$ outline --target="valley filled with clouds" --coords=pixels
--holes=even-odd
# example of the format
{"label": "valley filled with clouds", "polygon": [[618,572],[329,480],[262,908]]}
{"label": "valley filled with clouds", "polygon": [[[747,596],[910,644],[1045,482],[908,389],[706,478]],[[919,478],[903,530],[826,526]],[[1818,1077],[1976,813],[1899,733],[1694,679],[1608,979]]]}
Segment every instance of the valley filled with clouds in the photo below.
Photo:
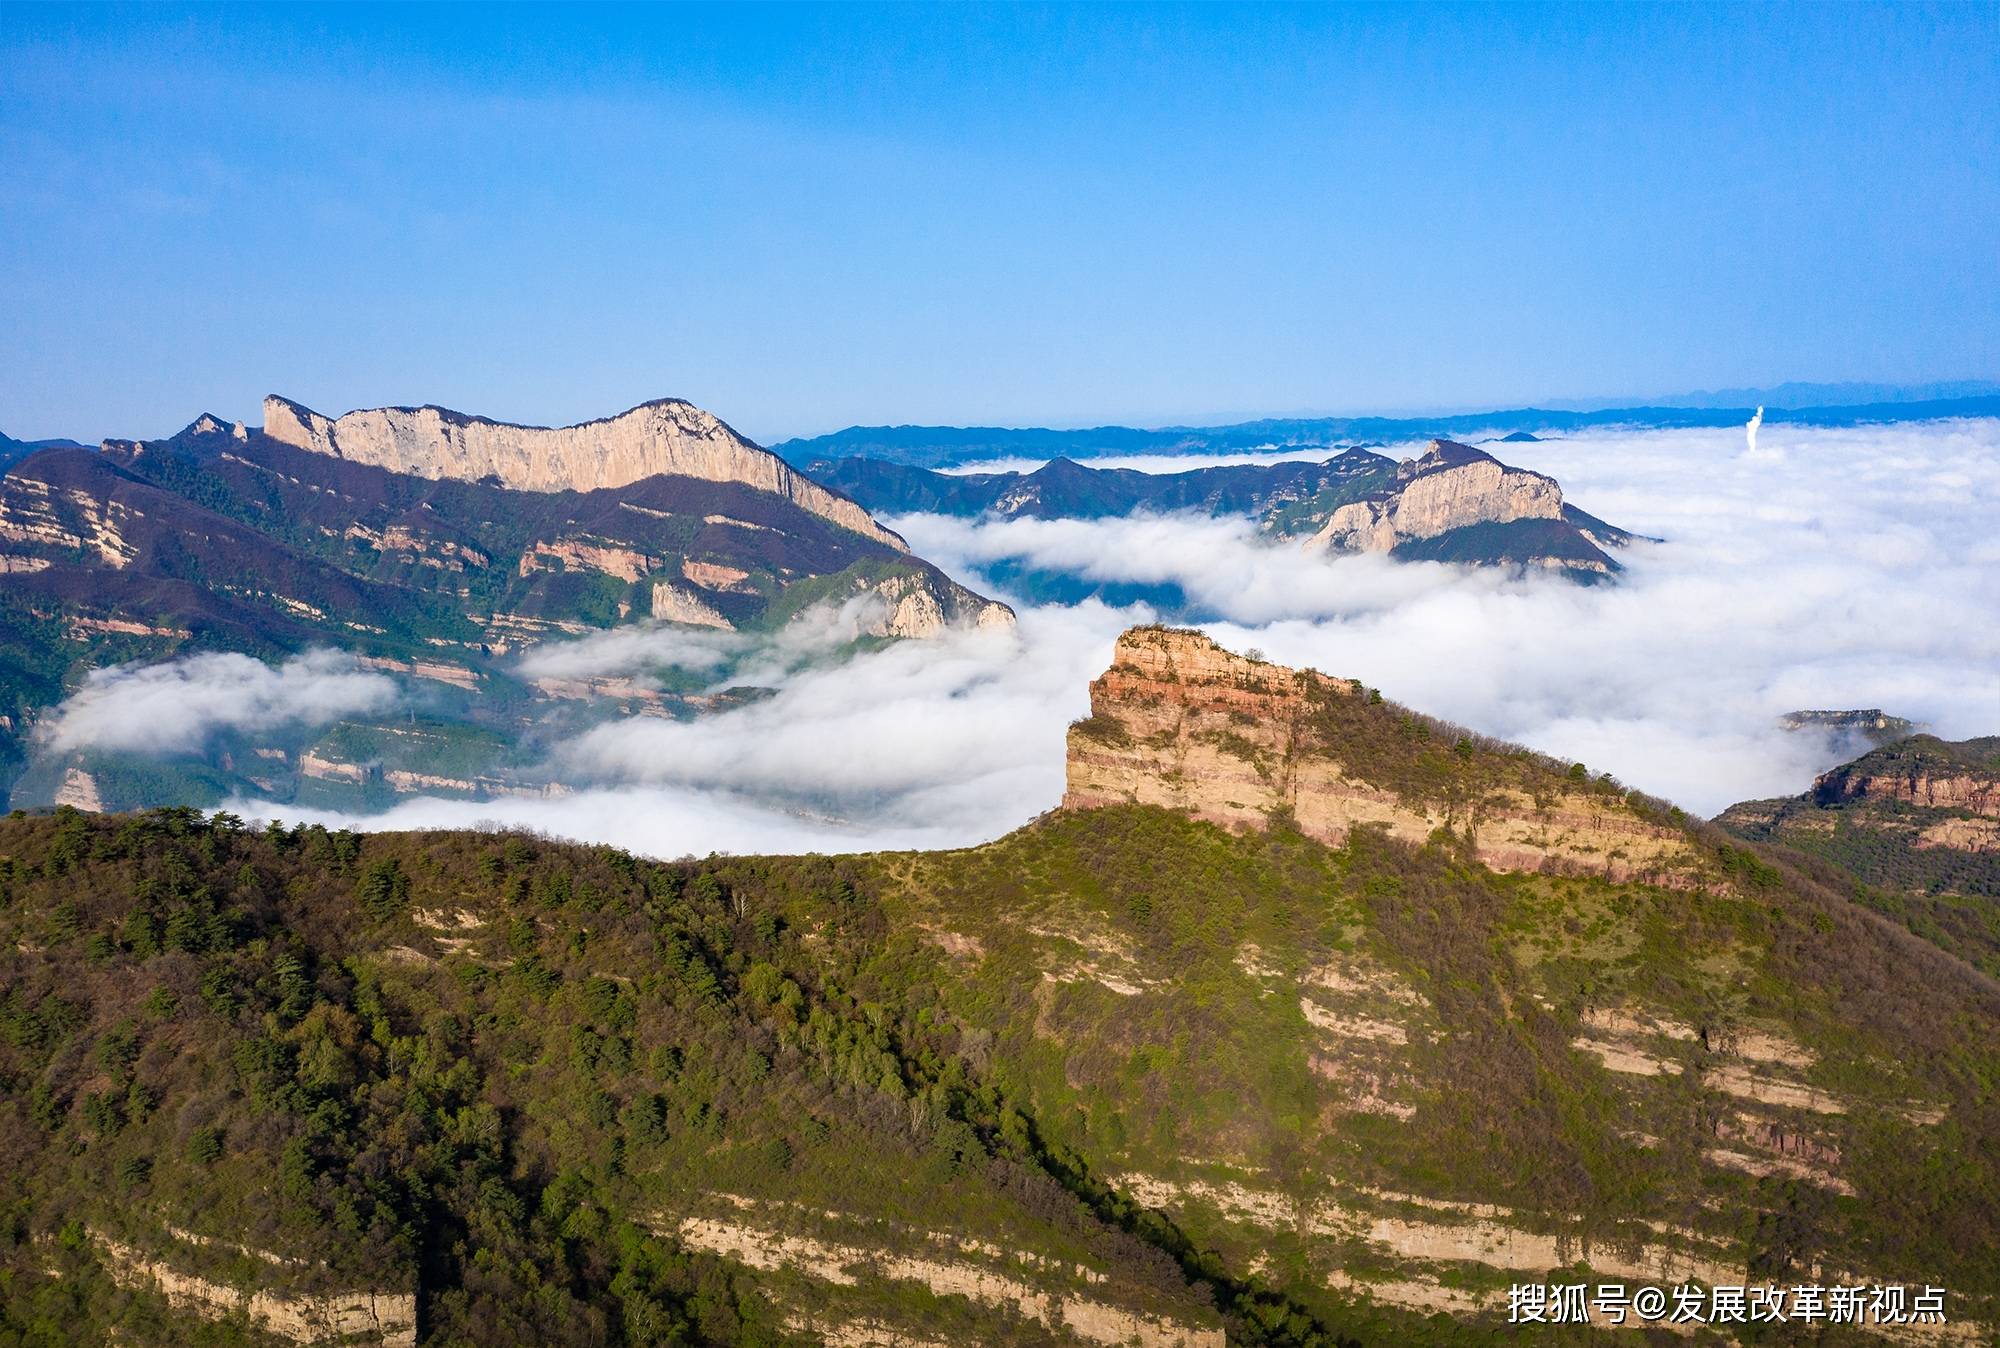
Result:
{"label": "valley filled with clouds", "polygon": [[[1031,604],[1006,591],[1006,567],[1058,572],[1103,585],[1178,586],[1192,616],[1226,646],[1360,680],[1419,710],[1577,762],[1707,816],[1740,799],[1796,793],[1855,747],[1775,724],[1792,709],[1881,707],[1953,738],[2000,732],[2000,432],[1997,420],[1824,430],[1765,426],[1753,451],[1742,430],[1601,432],[1497,448],[1511,463],[1555,476],[1575,505],[1654,539],[1624,549],[1619,580],[1606,586],[1368,555],[1322,557],[1260,539],[1252,521],[1175,515],[1093,520],[888,518],[918,552],[963,582],[1016,604],[1018,631],[969,631],[850,652],[869,615],[850,603],[768,638],[677,627],[629,627],[531,650],[519,662],[525,676],[640,679],[664,669],[774,693],[688,722],[640,716],[597,725],[548,748],[547,775],[574,788],[552,799],[406,800],[382,815],[336,816],[244,799],[229,807],[249,817],[313,818],[381,829],[516,824],[660,855],[956,846],[995,838],[1056,804],[1062,792],[1065,726],[1088,711],[1087,688],[1123,627],[1165,616],[1144,605]],[[51,719],[45,733],[61,747],[174,750],[219,728],[323,721],[392,704],[397,685],[330,652],[267,667],[242,656],[203,655],[147,669],[100,672]],[[1212,461],[1178,459],[1142,466],[1185,470]]]}

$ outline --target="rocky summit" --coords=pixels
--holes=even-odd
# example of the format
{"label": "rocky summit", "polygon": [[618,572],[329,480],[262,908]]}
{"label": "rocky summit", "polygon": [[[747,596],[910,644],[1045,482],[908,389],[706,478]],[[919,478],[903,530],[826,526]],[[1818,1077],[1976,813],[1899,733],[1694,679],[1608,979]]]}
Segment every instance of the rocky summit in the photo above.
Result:
{"label": "rocky summit", "polygon": [[745,439],[713,414],[677,398],[651,401],[612,417],[555,429],[496,422],[434,406],[356,410],[333,419],[273,394],[265,399],[263,434],[283,444],[418,477],[495,481],[502,486],[531,491],[586,491],[619,487],[656,475],[738,484],[779,496],[808,511],[880,543],[907,550],[901,539],[882,527],[856,503],[793,471],[782,459]]}
{"label": "rocky summit", "polygon": [[1388,553],[1402,558],[1549,569],[1586,582],[1607,578],[1621,568],[1607,551],[1628,545],[1634,537],[1566,503],[1560,485],[1550,476],[1507,465],[1485,451],[1452,441],[1434,440],[1422,456],[1395,464],[1393,472],[1359,484],[1359,490],[1325,494],[1267,518],[1266,528],[1281,537],[1302,537],[1308,551]]}
{"label": "rocky summit", "polygon": [[1393,706],[1357,683],[1230,653],[1199,632],[1151,627],[1130,630],[1118,640],[1109,670],[1091,684],[1091,716],[1070,728],[1064,807],[1074,809],[1133,804],[1163,806],[1234,829],[1261,828],[1280,817],[1309,837],[1339,846],[1355,827],[1376,828],[1412,844],[1446,836],[1495,871],[1548,871],[1688,887],[1699,881],[1700,868],[1684,834],[1630,804],[1622,793],[1573,776],[1568,766],[1522,753],[1484,763],[1478,736]]}

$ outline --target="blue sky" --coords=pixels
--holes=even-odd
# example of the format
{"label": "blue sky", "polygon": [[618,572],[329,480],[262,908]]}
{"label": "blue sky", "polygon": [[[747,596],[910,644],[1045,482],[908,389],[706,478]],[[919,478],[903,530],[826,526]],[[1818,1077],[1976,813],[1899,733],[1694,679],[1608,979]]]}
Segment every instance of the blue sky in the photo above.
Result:
{"label": "blue sky", "polygon": [[17,436],[165,435],[204,410],[255,420],[261,394],[279,390],[326,410],[423,400],[536,423],[578,420],[667,394],[690,397],[765,441],[862,422],[1081,423],[1470,406],[1808,379],[1930,380],[2000,374],[2000,7],[1096,8],[0,8],[0,429]]}

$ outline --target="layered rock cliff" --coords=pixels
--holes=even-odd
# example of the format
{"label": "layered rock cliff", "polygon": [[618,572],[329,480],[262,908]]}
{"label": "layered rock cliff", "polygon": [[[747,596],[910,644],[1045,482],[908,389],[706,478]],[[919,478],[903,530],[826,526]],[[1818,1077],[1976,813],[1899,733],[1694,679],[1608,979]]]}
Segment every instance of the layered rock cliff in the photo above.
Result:
{"label": "layered rock cliff", "polygon": [[1872,755],[1824,774],[1816,780],[1812,794],[1816,805],[1835,806],[1853,802],[1889,802],[1925,809],[1961,811],[2000,820],[2000,773],[1965,762],[1925,755],[1912,755],[1903,761]]}
{"label": "layered rock cliff", "polygon": [[657,474],[734,483],[773,493],[812,513],[870,539],[907,551],[903,540],[877,523],[860,505],[794,472],[783,460],[747,441],[717,417],[684,401],[670,398],[647,403],[613,417],[555,429],[500,423],[433,406],[357,410],[332,419],[283,397],[271,394],[264,403],[264,434],[293,447],[429,479],[494,480],[507,487],[537,491],[586,491],[622,486]]}
{"label": "layered rock cliff", "polygon": [[1238,830],[1289,817],[1306,836],[1339,844],[1355,826],[1374,826],[1421,845],[1443,829],[1492,870],[1576,873],[1683,886],[1698,880],[1697,858],[1684,831],[1651,819],[1620,792],[1405,712],[1352,682],[1232,654],[1199,632],[1137,627],[1118,639],[1110,669],[1091,685],[1092,716],[1071,727],[1064,807],[1078,809],[1124,804],[1159,805]]}
{"label": "layered rock cliff", "polygon": [[1453,530],[1479,524],[1503,524],[1526,519],[1562,520],[1564,504],[1561,489],[1552,477],[1505,465],[1484,452],[1452,441],[1433,440],[1424,456],[1398,464],[1393,484],[1376,495],[1338,508],[1306,542],[1309,550],[1388,551],[1404,540],[1433,538]]}
{"label": "layered rock cliff", "polygon": [[[2000,736],[1949,743],[1927,733],[1902,737],[1820,775],[1808,790],[1796,797],[1739,802],[1714,821],[1724,829],[1751,840],[1781,844],[1845,871],[1860,883],[1856,898],[1913,928],[1921,936],[2000,977],[2000,922],[1994,918],[1994,898],[2000,895]],[[1911,723],[1873,713],[1800,713],[1796,716],[1859,718],[1863,733],[1880,720],[1889,734]]]}

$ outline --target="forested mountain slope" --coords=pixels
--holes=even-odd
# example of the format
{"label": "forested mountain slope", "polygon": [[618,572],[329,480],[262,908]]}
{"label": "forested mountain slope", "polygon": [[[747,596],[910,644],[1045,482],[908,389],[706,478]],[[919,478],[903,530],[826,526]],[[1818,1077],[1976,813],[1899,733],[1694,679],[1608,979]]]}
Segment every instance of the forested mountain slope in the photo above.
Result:
{"label": "forested mountain slope", "polygon": [[1717,818],[1718,825],[1740,836],[1776,844],[1847,872],[1858,882],[1860,899],[1996,976],[2000,976],[2000,736],[1949,743],[1927,734],[1896,739],[1824,774],[1799,797],[1737,803]]}
{"label": "forested mountain slope", "polygon": [[[1498,1338],[1512,1281],[1899,1282],[1947,1287],[1949,1325],[1895,1329],[1910,1342],[1977,1342],[1999,1307],[2000,990],[1989,978],[1783,864],[1599,777],[1416,715],[1348,681],[1233,656],[1196,634],[1141,628],[1125,636],[1074,733],[1067,805],[994,844],[958,852],[649,863],[614,852],[492,833],[366,836],[243,828],[178,812],[108,819],[66,812],[1,821],[0,1193],[8,1206],[5,1322],[33,1342],[80,1324],[142,1341],[250,1341],[245,1320],[209,1319],[261,1288],[266,1312],[369,1315],[372,1341],[427,1342],[773,1342],[790,1333],[846,1344],[1475,1342]],[[171,1309],[154,1291],[162,1274],[212,1285]]]}

